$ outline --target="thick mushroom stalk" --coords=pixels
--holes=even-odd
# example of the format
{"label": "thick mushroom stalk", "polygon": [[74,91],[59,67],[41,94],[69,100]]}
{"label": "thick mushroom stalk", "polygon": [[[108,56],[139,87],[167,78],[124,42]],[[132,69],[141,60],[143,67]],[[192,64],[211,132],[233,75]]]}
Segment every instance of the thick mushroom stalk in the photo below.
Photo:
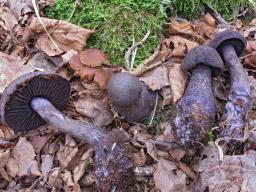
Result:
{"label": "thick mushroom stalk", "polygon": [[[126,190],[129,186],[129,181],[133,181],[131,176],[133,165],[131,158],[129,156],[128,148],[124,145],[125,139],[124,133],[118,130],[114,130],[108,133],[102,129],[96,127],[88,123],[72,120],[60,112],[60,109],[65,105],[68,100],[70,89],[68,81],[59,76],[53,74],[49,74],[38,72],[25,74],[13,82],[6,88],[1,99],[1,116],[5,123],[17,132],[22,131],[27,131],[36,128],[46,122],[54,128],[61,132],[66,133],[92,145],[95,150],[95,155],[96,173],[98,180],[98,184],[101,191],[109,191],[113,189],[122,190]],[[59,101],[60,98],[64,101]]]}
{"label": "thick mushroom stalk", "polygon": [[230,75],[231,87],[229,93],[228,100],[225,106],[223,114],[221,120],[220,124],[221,130],[220,136],[224,137],[233,138],[234,140],[227,141],[228,143],[231,142],[233,143],[243,139],[245,125],[247,121],[247,115],[250,108],[251,101],[250,100],[250,87],[247,74],[245,72],[238,58],[243,52],[246,46],[246,40],[240,33],[232,31],[225,31],[216,35],[215,39],[211,43],[212,47],[216,48],[223,58],[225,63],[228,67]]}
{"label": "thick mushroom stalk", "polygon": [[107,89],[110,99],[110,100],[113,105],[115,110],[128,121],[133,122],[141,122],[147,120],[150,116],[154,107],[156,98],[156,93],[150,90],[146,84],[142,82],[136,77],[129,73],[123,72],[118,74],[113,75],[108,84]]}
{"label": "thick mushroom stalk", "polygon": [[182,66],[183,70],[192,70],[191,78],[184,95],[178,103],[176,107],[177,113],[175,120],[174,120],[176,136],[181,145],[185,147],[190,147],[199,143],[204,142],[212,125],[216,113],[215,100],[212,90],[211,83],[211,78],[212,74],[217,74],[224,69],[224,65],[221,58],[216,50],[212,48],[207,46],[201,45],[190,50],[182,62]]}

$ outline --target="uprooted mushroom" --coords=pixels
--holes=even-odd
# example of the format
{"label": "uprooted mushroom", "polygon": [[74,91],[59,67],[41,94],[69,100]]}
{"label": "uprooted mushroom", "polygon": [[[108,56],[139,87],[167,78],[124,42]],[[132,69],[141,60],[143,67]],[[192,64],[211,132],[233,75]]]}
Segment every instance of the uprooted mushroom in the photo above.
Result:
{"label": "uprooted mushroom", "polygon": [[207,140],[206,138],[209,131],[212,125],[216,112],[215,99],[213,95],[211,84],[211,76],[217,75],[220,72],[224,70],[224,65],[222,60],[220,56],[216,50],[210,47],[203,45],[194,48],[189,51],[183,60],[181,65],[183,70],[188,70],[192,71],[191,78],[184,95],[178,103],[176,107],[177,114],[174,120],[175,127],[175,131],[178,142],[184,147],[189,147],[194,146],[201,142],[203,143]]}
{"label": "uprooted mushroom", "polygon": [[124,133],[115,129],[108,133],[105,131],[88,123],[76,121],[66,116],[60,112],[68,101],[70,94],[70,86],[67,80],[57,75],[53,74],[38,72],[32,72],[19,77],[10,84],[5,90],[1,98],[1,117],[3,122],[5,123],[16,132],[27,131],[34,129],[46,123],[46,122],[59,131],[66,133],[92,145],[95,150],[96,173],[98,180],[98,184],[101,191],[109,191],[113,189],[126,191],[133,179],[131,176],[132,172],[133,164],[129,154],[129,146],[125,144],[125,137]]}
{"label": "uprooted mushroom", "polygon": [[242,54],[246,46],[246,40],[240,33],[233,31],[224,31],[217,34],[214,40],[212,40],[211,45],[213,47],[220,53],[225,62],[228,67],[230,75],[231,87],[229,93],[228,100],[225,106],[220,125],[221,131],[220,136],[231,138],[231,140],[227,140],[227,143],[237,141],[241,141],[244,135],[244,129],[247,121],[247,117],[250,106],[251,101],[250,94],[250,86],[247,75],[244,70],[239,60],[239,58]]}

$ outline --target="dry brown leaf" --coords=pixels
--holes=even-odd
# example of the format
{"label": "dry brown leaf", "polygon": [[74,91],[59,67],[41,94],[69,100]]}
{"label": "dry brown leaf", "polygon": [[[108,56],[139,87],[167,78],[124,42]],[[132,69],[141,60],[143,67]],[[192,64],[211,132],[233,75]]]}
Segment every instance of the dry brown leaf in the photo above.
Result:
{"label": "dry brown leaf", "polygon": [[[40,49],[45,52],[48,56],[52,56],[59,55],[62,53],[71,49],[73,49],[77,51],[81,51],[84,46],[85,45],[86,41],[94,31],[94,30],[85,29],[81,27],[79,27],[66,21],[55,20],[55,19],[42,18],[42,20],[46,28],[53,39],[58,46],[60,50],[60,51],[56,47],[50,39],[43,28],[42,24],[41,24],[38,19],[39,18],[33,17],[31,22],[30,25],[25,29],[29,32],[29,36],[38,35],[39,35],[39,37],[36,44],[38,45],[39,49]],[[26,37],[24,37],[24,39],[29,39]]]}
{"label": "dry brown leaf", "polygon": [[8,8],[4,6],[0,6],[0,24],[1,28],[2,28],[7,32],[13,32],[14,29],[17,24],[18,26],[18,21],[15,16],[14,16],[12,11]]}
{"label": "dry brown leaf", "polygon": [[201,44],[205,41],[203,37],[194,32],[194,26],[188,21],[184,19],[185,20],[178,21],[174,18],[172,18],[169,27],[169,33],[172,35],[178,35],[191,40],[195,40],[197,42]]}
{"label": "dry brown leaf", "polygon": [[105,126],[111,123],[113,119],[113,115],[108,105],[107,104],[107,98],[100,99],[100,100],[88,95],[82,98],[81,98],[75,102],[74,102],[77,112],[83,115],[93,119],[93,121],[95,125],[100,127]]}
{"label": "dry brown leaf", "polygon": [[165,87],[161,89],[160,93],[163,98],[163,102],[162,105],[164,106],[172,104],[173,98],[172,91],[170,87]]}
{"label": "dry brown leaf", "polygon": [[10,56],[4,53],[0,52],[0,92],[4,92],[3,91],[7,85],[8,85],[15,79],[19,76],[20,76],[26,73],[31,72],[34,70],[32,67],[25,65],[21,64],[21,61],[17,58]]}
{"label": "dry brown leaf", "polygon": [[156,170],[154,174],[154,179],[156,188],[160,190],[162,192],[186,192],[186,176],[184,173],[177,169],[177,166],[172,162],[164,159],[160,159],[157,164]]}
{"label": "dry brown leaf", "polygon": [[144,149],[140,148],[142,149],[138,152],[137,153],[133,153],[133,163],[136,165],[144,165],[146,163],[147,159],[145,154]]}
{"label": "dry brown leaf", "polygon": [[174,132],[173,128],[172,127],[170,122],[162,122],[160,125],[161,130],[162,134],[157,136],[156,139],[158,141],[169,142],[173,142],[175,141]]}
{"label": "dry brown leaf", "polygon": [[6,164],[6,168],[8,175],[9,175],[13,178],[15,178],[17,175],[19,171],[19,167],[18,163],[14,158],[10,158],[8,161],[7,166]]}
{"label": "dry brown leaf", "polygon": [[41,174],[39,170],[37,162],[35,159],[35,155],[36,155],[33,147],[24,137],[20,137],[19,141],[13,149],[11,155],[12,153],[13,158],[16,160],[19,167],[18,175],[19,177],[24,176],[32,175],[37,176],[41,176]]}
{"label": "dry brown leaf", "polygon": [[150,71],[143,74],[140,78],[147,86],[154,91],[157,90],[159,90],[169,85],[168,70],[168,68],[164,65],[162,65]]}
{"label": "dry brown leaf", "polygon": [[193,27],[194,27],[196,33],[200,35],[202,38],[211,39],[212,39],[217,31],[217,25],[216,27],[217,22],[216,21],[212,16],[210,13],[208,13],[202,17],[199,21],[194,23]]}
{"label": "dry brown leaf", "polygon": [[169,48],[170,49],[172,49],[171,55],[172,57],[176,57],[183,58],[189,50],[199,45],[198,44],[198,43],[187,39],[181,36],[176,35],[172,35],[174,36],[171,36],[167,39],[163,40],[162,44],[163,44]]}
{"label": "dry brown leaf", "polygon": [[0,175],[4,178],[9,181],[9,178],[7,173],[5,169],[6,164],[7,164],[10,157],[10,149],[5,150],[1,149],[0,150]]}
{"label": "dry brown leaf", "polygon": [[38,135],[34,136],[30,138],[30,142],[34,149],[37,154],[39,154],[44,145],[48,142],[49,138],[49,136],[43,136]]}
{"label": "dry brown leaf", "polygon": [[52,169],[49,174],[48,179],[48,183],[51,187],[56,188],[60,187],[62,184],[62,180],[60,179],[60,175],[61,171],[60,167],[55,167],[57,168]]}
{"label": "dry brown leaf", "polygon": [[61,144],[60,143],[60,148],[58,152],[57,153],[57,160],[59,160],[60,164],[65,168],[66,168],[72,159],[76,154],[78,152],[78,148],[76,147],[72,147]]}
{"label": "dry brown leaf", "polygon": [[173,102],[177,102],[182,96],[185,90],[185,88],[187,77],[186,73],[181,69],[181,65],[178,63],[174,63],[174,64],[169,66],[169,82],[171,87],[173,98]]}
{"label": "dry brown leaf", "polygon": [[1,124],[0,125],[0,137],[3,138],[9,138],[13,136],[14,136],[14,131],[5,125]]}
{"label": "dry brown leaf", "polygon": [[225,155],[222,162],[219,161],[218,156],[209,157],[203,160],[200,164],[199,170],[201,173],[201,192],[207,187],[210,192],[228,191],[237,192],[246,191],[251,192],[255,191],[256,187],[255,178],[256,180],[256,167],[255,162],[256,156],[256,152],[251,150],[244,155],[232,155],[234,156]]}
{"label": "dry brown leaf", "polygon": [[80,192],[81,190],[79,184],[74,182],[72,176],[71,172],[66,170],[65,171],[62,175],[61,173],[61,176],[63,181],[64,181],[66,189],[65,191],[74,192]]}

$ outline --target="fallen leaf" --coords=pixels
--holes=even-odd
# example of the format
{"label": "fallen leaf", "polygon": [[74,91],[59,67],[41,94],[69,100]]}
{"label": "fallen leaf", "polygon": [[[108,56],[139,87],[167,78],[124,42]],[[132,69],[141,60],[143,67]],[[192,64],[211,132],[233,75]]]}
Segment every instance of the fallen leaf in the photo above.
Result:
{"label": "fallen leaf", "polygon": [[86,96],[82,98],[81,98],[74,102],[77,112],[83,115],[93,119],[93,121],[95,125],[100,127],[105,126],[111,123],[113,119],[113,115],[108,105],[107,104],[107,98],[100,99],[95,99],[94,97],[90,96]]}
{"label": "fallen leaf", "polygon": [[49,185],[53,187],[53,188],[57,188],[57,189],[61,187],[62,184],[62,180],[60,179],[61,175],[60,177],[61,170],[60,167],[55,167],[57,168],[52,169],[49,174],[48,179],[48,181]]}
{"label": "fallen leaf", "polygon": [[185,90],[185,88],[187,77],[186,73],[181,69],[181,65],[178,63],[174,63],[174,64],[169,66],[169,81],[172,92],[173,98],[173,102],[177,102],[182,96]]}
{"label": "fallen leaf", "polygon": [[57,156],[56,158],[64,168],[66,168],[72,159],[76,154],[78,152],[78,148],[76,147],[72,147],[61,144],[60,143],[60,148],[58,152],[57,151]]}
{"label": "fallen leaf", "polygon": [[0,52],[0,92],[3,92],[7,85],[8,85],[15,79],[19,76],[20,76],[26,73],[31,72],[34,70],[32,67],[25,65],[21,64],[21,61],[17,58],[10,56],[2,52]]}
{"label": "fallen leaf", "polygon": [[48,59],[47,59],[46,55],[42,52],[40,52],[36,54],[28,61],[27,65],[36,70],[38,70],[44,72],[55,72],[57,71],[59,67],[54,64],[53,62]]}
{"label": "fallen leaf", "polygon": [[158,164],[157,162],[156,170],[154,174],[154,178],[156,189],[158,189],[162,192],[185,192],[189,190],[186,190],[186,176],[182,171],[178,170],[176,165],[172,162],[164,159],[159,159]]}
{"label": "fallen leaf", "polygon": [[226,191],[238,192],[245,191],[254,191],[256,187],[255,179],[256,177],[256,167],[255,162],[256,156],[256,152],[251,150],[247,153],[243,155],[225,155],[222,161],[220,163],[218,156],[214,155],[203,160],[200,164],[199,168],[199,172],[201,172],[201,178],[202,182],[201,191],[204,191],[208,186],[209,191],[213,192]]}
{"label": "fallen leaf", "polygon": [[7,166],[6,164],[6,168],[8,175],[9,175],[13,178],[14,178],[18,175],[19,169],[19,165],[17,161],[13,158],[10,158],[8,161]]}
{"label": "fallen leaf", "polygon": [[177,21],[174,17],[173,19],[172,17],[171,22],[169,25],[169,33],[172,35],[178,35],[186,38],[191,40],[195,40],[197,42],[201,44],[205,41],[203,37],[194,32],[194,26],[188,21],[184,19],[180,20],[182,21]]}
{"label": "fallen leaf", "polygon": [[10,157],[10,149],[5,150],[1,149],[0,150],[0,175],[5,179],[8,181],[10,180],[7,173],[6,174],[5,165],[7,164]]}
{"label": "fallen leaf", "polygon": [[14,159],[16,160],[19,167],[18,175],[19,177],[24,176],[32,175],[37,176],[41,176],[41,174],[39,170],[37,162],[35,159],[35,155],[36,155],[33,147],[24,137],[20,137],[19,141],[13,149],[11,153]]}
{"label": "fallen leaf", "polygon": [[65,191],[75,192],[79,192],[81,191],[80,188],[79,184],[75,183],[74,183],[71,172],[66,170],[65,171],[63,174],[61,174],[62,179],[64,182],[66,186],[66,190]]}
{"label": "fallen leaf", "polygon": [[169,86],[168,69],[165,65],[162,65],[150,71],[143,74],[140,78],[141,81],[145,82],[146,85],[150,87],[153,91],[158,90],[159,90],[164,87]]}
{"label": "fallen leaf", "polygon": [[[46,33],[42,25],[38,19],[39,18],[33,17],[30,24],[29,25],[26,29],[29,36],[38,35],[39,35],[39,37],[36,44],[38,45],[39,49],[40,49],[45,52],[48,56],[52,56],[59,55],[62,53],[71,49],[73,49],[77,51],[81,51],[84,46],[86,42],[86,41],[94,31],[95,30],[90,30],[79,27],[66,21],[55,20],[55,19],[42,18],[42,20],[46,28],[51,36],[58,47],[58,48],[55,46]],[[30,38],[24,37],[24,39],[28,39]]]}

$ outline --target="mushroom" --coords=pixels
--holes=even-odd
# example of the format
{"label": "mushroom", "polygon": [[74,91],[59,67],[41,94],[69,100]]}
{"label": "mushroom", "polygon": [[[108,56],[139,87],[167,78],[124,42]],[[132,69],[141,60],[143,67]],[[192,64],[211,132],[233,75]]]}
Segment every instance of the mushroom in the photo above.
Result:
{"label": "mushroom", "polygon": [[91,49],[87,49],[80,53],[80,59],[81,63],[89,67],[94,67],[101,66],[103,64],[109,64],[109,61],[107,57],[102,51],[102,50],[94,48],[89,48]]}
{"label": "mushroom", "polygon": [[108,133],[107,132],[88,123],[73,120],[66,116],[60,112],[68,101],[70,94],[70,86],[68,81],[60,76],[54,74],[39,72],[32,72],[22,76],[13,81],[5,90],[1,98],[0,108],[2,121],[6,123],[9,127],[13,128],[15,132],[28,131],[36,128],[46,123],[46,122],[57,130],[66,133],[90,144],[94,147],[95,151],[96,173],[99,186],[102,191],[108,191],[113,187],[118,189],[126,187],[131,179],[129,175],[131,174],[133,165],[128,153],[124,144],[124,135],[120,131],[114,130]]}
{"label": "mushroom", "polygon": [[146,84],[142,82],[136,77],[126,72],[122,72],[112,76],[112,77],[108,83],[107,88],[110,100],[113,105],[115,110],[129,122],[141,122],[149,118],[154,107],[155,102],[156,98],[156,93],[150,90]]}
{"label": "mushroom", "polygon": [[192,72],[191,78],[184,95],[181,99],[177,104],[176,108],[177,112],[174,120],[174,124],[176,128],[175,131],[176,136],[182,146],[187,147],[196,143],[203,142],[207,136],[210,129],[216,113],[215,99],[213,95],[211,84],[211,75],[217,75],[224,70],[224,66],[223,62],[221,58],[216,50],[210,47],[203,45],[194,48],[189,51],[183,60],[181,66],[183,70],[191,70]]}
{"label": "mushroom", "polygon": [[234,140],[242,140],[243,136],[244,129],[246,122],[247,116],[250,106],[250,87],[247,74],[245,72],[238,58],[241,56],[246,46],[246,40],[240,33],[233,31],[225,31],[218,33],[211,43],[211,46],[217,50],[222,57],[229,70],[230,76],[231,85],[228,97],[228,100],[225,106],[224,111],[221,118],[220,126],[222,129],[219,136],[233,138],[230,142],[236,142]]}

